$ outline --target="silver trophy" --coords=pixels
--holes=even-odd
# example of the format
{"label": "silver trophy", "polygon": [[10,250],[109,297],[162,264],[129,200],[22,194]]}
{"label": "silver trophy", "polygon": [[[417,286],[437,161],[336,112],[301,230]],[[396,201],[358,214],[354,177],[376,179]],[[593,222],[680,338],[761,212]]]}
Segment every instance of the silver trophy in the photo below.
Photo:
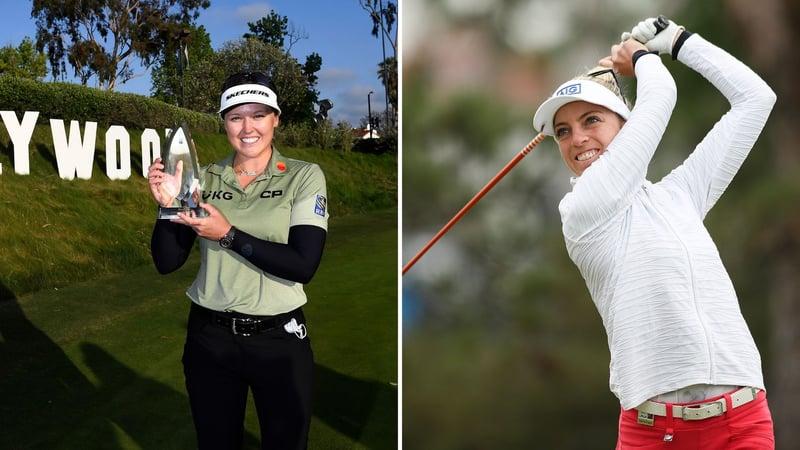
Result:
{"label": "silver trophy", "polygon": [[191,213],[196,217],[206,217],[208,212],[198,205],[202,196],[203,181],[197,157],[196,149],[187,124],[183,123],[169,134],[166,144],[162,152],[162,159],[164,166],[164,179],[159,187],[162,203],[169,206],[159,206],[158,219],[169,219],[178,218],[178,212]]}

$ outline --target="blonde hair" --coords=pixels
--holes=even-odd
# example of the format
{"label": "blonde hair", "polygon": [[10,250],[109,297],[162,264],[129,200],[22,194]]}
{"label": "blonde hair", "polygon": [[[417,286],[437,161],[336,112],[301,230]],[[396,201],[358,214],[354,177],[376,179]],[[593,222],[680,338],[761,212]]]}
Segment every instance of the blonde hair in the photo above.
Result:
{"label": "blonde hair", "polygon": [[619,84],[617,76],[612,71],[613,69],[598,65],[582,74],[575,77],[574,80],[589,80],[597,83],[607,88],[613,93],[630,109],[632,109],[632,105],[622,91],[622,86]]}

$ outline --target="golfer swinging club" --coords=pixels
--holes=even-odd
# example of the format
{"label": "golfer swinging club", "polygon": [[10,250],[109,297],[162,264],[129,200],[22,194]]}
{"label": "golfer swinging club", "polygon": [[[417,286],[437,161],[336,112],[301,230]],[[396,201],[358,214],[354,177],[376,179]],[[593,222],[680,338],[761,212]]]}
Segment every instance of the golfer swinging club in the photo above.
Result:
{"label": "golfer swinging club", "polygon": [[[725,190],[756,141],[776,100],[776,95],[760,77],[729,53],[662,17],[640,21],[590,74],[563,83],[535,112],[534,127],[555,138],[565,163],[574,173],[571,190],[558,204],[567,251],[583,276],[606,329],[610,351],[610,388],[621,403],[617,449],[774,449],[773,425],[766,398],[759,353],[740,310],[736,293],[703,220]],[[686,160],[658,183],[646,180],[647,167],[661,139],[676,102],[677,88],[659,55],[670,55],[707,79],[730,102],[730,108],[710,130]],[[637,105],[630,110],[619,88],[614,72],[637,78]]]}

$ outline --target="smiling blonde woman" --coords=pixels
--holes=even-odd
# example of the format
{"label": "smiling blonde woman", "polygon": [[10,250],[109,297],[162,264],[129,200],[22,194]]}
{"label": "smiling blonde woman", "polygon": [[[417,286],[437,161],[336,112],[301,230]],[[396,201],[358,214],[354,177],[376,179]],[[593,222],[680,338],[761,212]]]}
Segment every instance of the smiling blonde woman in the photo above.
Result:
{"label": "smiling blonde woman", "polygon": [[[573,172],[572,189],[559,204],[567,250],[585,280],[606,329],[610,354],[610,387],[621,403],[618,448],[713,449],[774,449],[772,418],[767,404],[759,352],[739,308],[736,292],[702,220],[724,192],[756,141],[776,100],[775,94],[759,76],[730,54],[663,17],[641,21],[600,63],[603,68],[564,83],[536,110],[534,127],[555,138],[567,167]],[[703,76],[730,101],[730,107],[681,165],[655,184],[646,179],[648,165],[666,129],[677,98],[677,86],[658,54],[668,54]],[[637,102],[631,110],[617,86],[614,72],[637,79]]]}

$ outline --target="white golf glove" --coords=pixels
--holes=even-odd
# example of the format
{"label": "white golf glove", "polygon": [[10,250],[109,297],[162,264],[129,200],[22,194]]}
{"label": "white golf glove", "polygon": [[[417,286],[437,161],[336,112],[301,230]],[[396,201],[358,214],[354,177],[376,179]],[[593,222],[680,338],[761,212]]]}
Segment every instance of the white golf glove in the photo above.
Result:
{"label": "white golf glove", "polygon": [[676,24],[662,15],[657,18],[649,18],[642,21],[634,27],[630,33],[626,32],[622,34],[622,40],[624,41],[632,37],[646,46],[651,51],[655,51],[661,54],[672,54],[673,44],[675,40],[685,28]]}

